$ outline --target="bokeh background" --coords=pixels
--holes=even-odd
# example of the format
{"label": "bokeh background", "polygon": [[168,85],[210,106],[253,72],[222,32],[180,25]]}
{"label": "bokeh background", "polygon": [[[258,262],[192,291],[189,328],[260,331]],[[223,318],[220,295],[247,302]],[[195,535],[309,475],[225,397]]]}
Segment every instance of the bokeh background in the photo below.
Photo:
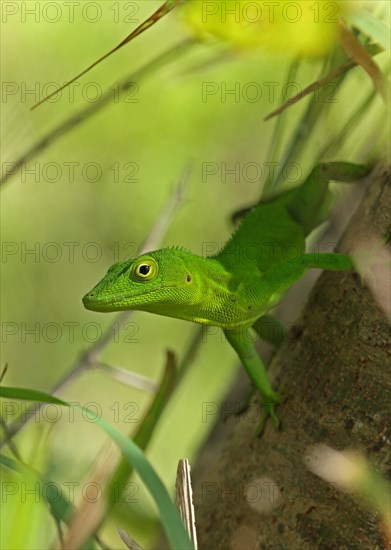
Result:
{"label": "bokeh background", "polygon": [[[140,247],[187,165],[192,167],[185,200],[164,237],[164,245],[182,245],[201,255],[207,242],[220,247],[232,230],[231,213],[259,199],[267,172],[268,152],[276,119],[264,123],[263,118],[282,103],[281,93],[293,60],[289,52],[237,51],[212,40],[200,43],[141,81],[133,95],[120,98],[42,151],[9,180],[2,194],[2,366],[9,364],[4,383],[49,391],[78,358],[112,322],[116,314],[101,314],[85,311],[80,298],[102,277],[110,265]],[[72,18],[64,3],[43,2],[3,2],[2,63],[2,162],[12,162],[58,124],[93,102],[93,98],[170,46],[192,36],[192,30],[175,11],[78,81],[73,98],[66,89],[59,98],[31,112],[30,107],[43,96],[49,82],[62,84],[116,44],[156,9],[160,2],[91,2],[88,9],[76,1]],[[239,367],[234,352],[223,342],[220,331],[211,331],[204,340],[192,365],[159,422],[147,455],[169,489],[173,492],[177,462],[182,456],[193,460],[216,419],[204,419],[205,403],[221,403]],[[75,491],[75,505],[82,498],[81,487],[95,458],[108,441],[98,428],[76,414],[73,422],[65,412],[59,422],[31,422],[14,440],[24,460],[54,477],[65,492],[68,482],[80,482]],[[138,312],[101,355],[104,362],[158,380],[164,366],[166,349],[172,349],[181,358],[195,329],[191,323]],[[63,398],[86,405],[95,403],[103,417],[126,433],[136,427],[152,396],[92,370],[86,372],[62,394]],[[361,69],[353,69],[337,94],[330,87],[330,103],[297,162],[303,174],[308,171],[317,152],[329,143],[372,89],[372,82]],[[50,545],[57,530],[41,498],[39,507],[34,506],[34,496],[22,495],[19,487],[15,495],[8,495],[3,514],[3,548],[44,548]],[[376,96],[337,152],[339,159],[360,162],[376,156],[381,150],[385,130],[382,100]],[[110,547],[120,547],[115,525],[123,525],[143,547],[150,547],[157,530],[157,515],[150,498],[140,485],[136,502],[123,507],[103,528],[102,537]],[[296,88],[302,89],[319,76],[323,61],[303,59],[295,76]],[[281,142],[287,144],[308,104],[308,98],[290,109]],[[248,83],[255,83],[262,94],[256,102],[246,92]],[[22,409],[7,409],[3,418],[8,422]],[[387,2],[371,2],[387,17]],[[215,163],[215,174],[205,175],[205,163]],[[217,92],[205,98],[207,83]],[[18,520],[18,534],[11,525]],[[378,63],[388,62],[378,55]],[[236,88],[236,94],[223,93]]]}

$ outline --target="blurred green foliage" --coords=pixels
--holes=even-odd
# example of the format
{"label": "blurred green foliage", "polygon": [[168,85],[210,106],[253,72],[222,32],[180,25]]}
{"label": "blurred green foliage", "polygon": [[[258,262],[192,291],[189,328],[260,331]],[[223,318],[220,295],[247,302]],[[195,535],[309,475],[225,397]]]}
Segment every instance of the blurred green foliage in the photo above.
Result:
{"label": "blurred green foliage", "polygon": [[[232,230],[229,219],[233,211],[258,199],[268,172],[268,148],[276,119],[266,122],[261,119],[295,93],[319,77],[322,61],[302,61],[290,86],[285,81],[293,59],[286,53],[234,53],[221,44],[199,44],[187,54],[138,84],[137,92],[117,101],[47,148],[11,179],[4,190],[2,204],[3,275],[2,302],[3,343],[1,366],[8,362],[7,384],[47,390],[66,372],[79,353],[88,347],[112,321],[112,315],[91,314],[82,307],[81,298],[113,262],[140,246],[185,166],[192,163],[192,175],[185,204],[166,233],[165,245],[182,245],[202,254],[206,243],[222,244]],[[117,43],[161,4],[154,1],[132,3],[99,1],[101,16],[95,23],[92,9],[87,17],[81,6],[75,8],[73,22],[60,2],[60,19],[53,24],[41,1],[35,15],[22,14],[22,1],[16,14],[8,15],[3,30],[3,66],[2,161],[13,161],[54,126],[88,104],[87,97],[93,98],[166,48],[189,36],[190,31],[174,12],[147,33],[118,52],[79,81],[72,100],[68,89],[59,98],[30,113],[30,107],[48,91],[47,82],[63,83]],[[185,456],[192,459],[217,418],[203,418],[203,403],[220,402],[236,372],[236,357],[218,331],[210,331],[181,387],[171,401],[148,450],[148,457],[167,486],[173,487],[178,459]],[[59,482],[82,481],[106,439],[87,421],[72,422],[64,413],[60,422],[33,422],[14,440],[25,461],[50,472]],[[139,312],[104,352],[103,361],[157,379],[162,371],[167,347],[182,355],[191,336],[192,324]],[[65,391],[64,398],[85,405],[95,402],[102,417],[127,433],[138,424],[151,397],[144,392],[130,388],[90,371]],[[316,155],[344,126],[351,115],[369,93],[373,84],[361,69],[353,69],[340,90],[330,85],[327,112],[311,135],[292,175],[291,184],[297,182],[296,168],[305,173]],[[384,137],[384,106],[377,96],[338,152],[339,159],[362,162],[378,153]],[[120,512],[129,533],[146,547],[151,544],[156,511],[142,488],[137,493],[138,503]],[[23,508],[12,503],[5,521],[22,512],[40,527],[12,547],[34,548],[49,545],[55,531],[46,531],[46,523],[28,498]],[[287,143],[311,98],[306,98],[288,111],[282,143]],[[107,524],[102,532],[109,545],[119,545],[114,526],[118,519]],[[388,62],[385,53],[376,58],[380,64]],[[137,11],[131,15],[126,5],[134,5]],[[10,422],[14,409],[4,419]]]}

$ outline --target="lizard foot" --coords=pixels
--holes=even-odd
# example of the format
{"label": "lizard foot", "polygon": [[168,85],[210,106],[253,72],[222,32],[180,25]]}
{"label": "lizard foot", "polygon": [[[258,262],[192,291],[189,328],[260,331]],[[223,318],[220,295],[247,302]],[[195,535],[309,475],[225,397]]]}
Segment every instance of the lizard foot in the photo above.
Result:
{"label": "lizard foot", "polygon": [[279,429],[281,424],[280,420],[276,412],[275,408],[284,401],[285,397],[277,393],[274,392],[266,397],[263,402],[263,412],[262,414],[256,430],[256,435],[260,435],[263,433],[267,420],[270,416],[273,422],[275,430]]}

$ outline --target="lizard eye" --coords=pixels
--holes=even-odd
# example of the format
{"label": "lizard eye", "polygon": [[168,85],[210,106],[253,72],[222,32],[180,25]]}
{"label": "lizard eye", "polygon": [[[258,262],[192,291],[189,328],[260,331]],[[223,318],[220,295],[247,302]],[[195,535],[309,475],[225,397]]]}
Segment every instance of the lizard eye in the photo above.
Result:
{"label": "lizard eye", "polygon": [[145,276],[148,275],[148,274],[150,270],[150,266],[146,264],[143,264],[138,267],[138,274]]}
{"label": "lizard eye", "polygon": [[156,276],[158,269],[157,263],[151,258],[144,258],[137,262],[131,272],[137,280],[142,281],[146,281],[150,280]]}

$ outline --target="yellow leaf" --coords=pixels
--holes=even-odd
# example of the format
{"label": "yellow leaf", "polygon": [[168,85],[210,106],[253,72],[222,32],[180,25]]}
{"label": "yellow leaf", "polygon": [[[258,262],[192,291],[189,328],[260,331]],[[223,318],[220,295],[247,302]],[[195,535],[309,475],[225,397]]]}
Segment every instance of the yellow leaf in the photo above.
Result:
{"label": "yellow leaf", "polygon": [[201,39],[213,36],[226,41],[238,48],[251,48],[262,47],[269,50],[302,56],[317,57],[326,54],[335,44],[339,30],[338,24],[340,17],[345,14],[348,6],[351,10],[353,2],[349,2],[321,0],[315,1],[307,0],[260,1],[234,0],[224,1],[220,0],[208,1],[190,0],[183,6],[183,14],[187,22]]}

